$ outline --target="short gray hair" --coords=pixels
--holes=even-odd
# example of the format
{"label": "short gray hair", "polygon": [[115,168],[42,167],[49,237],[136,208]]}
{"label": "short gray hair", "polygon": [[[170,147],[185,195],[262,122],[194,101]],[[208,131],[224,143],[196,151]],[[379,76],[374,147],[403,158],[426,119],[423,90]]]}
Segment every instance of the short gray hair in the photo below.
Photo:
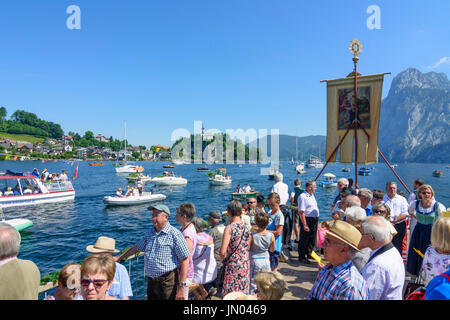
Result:
{"label": "short gray hair", "polygon": [[192,224],[193,224],[195,228],[197,233],[201,233],[201,232],[205,231],[206,227],[205,222],[201,217],[195,216],[192,220]]}
{"label": "short gray hair", "polygon": [[362,188],[360,189],[359,190],[359,195],[361,195],[367,198],[369,202],[372,200],[373,196],[373,194],[371,190],[367,188]]}
{"label": "short gray hair", "polygon": [[359,207],[361,206],[361,202],[359,198],[355,195],[347,195],[343,201],[346,205],[350,207],[355,206]]}
{"label": "short gray hair", "polygon": [[274,176],[275,183],[276,182],[284,181],[283,180],[283,174],[281,172],[277,172]]}
{"label": "short gray hair", "polygon": [[339,180],[338,178],[338,183],[344,184],[344,185],[348,186],[349,184],[349,182],[347,178],[340,178]]}
{"label": "short gray hair", "polygon": [[227,208],[227,212],[232,216],[241,216],[242,212],[242,204],[240,201],[236,200],[232,200],[228,205]]}
{"label": "short gray hair", "polygon": [[369,216],[362,224],[362,228],[364,232],[373,236],[376,241],[381,242],[385,242],[389,240],[391,235],[391,229],[387,220],[380,216]]}
{"label": "short gray hair", "polygon": [[353,207],[348,207],[345,211],[345,216],[351,218],[354,222],[363,221],[367,218],[366,211],[362,208],[358,206],[351,206]]}
{"label": "short gray hair", "polygon": [[17,256],[20,250],[21,238],[20,234],[15,228],[8,224],[4,223],[0,223],[0,260]]}

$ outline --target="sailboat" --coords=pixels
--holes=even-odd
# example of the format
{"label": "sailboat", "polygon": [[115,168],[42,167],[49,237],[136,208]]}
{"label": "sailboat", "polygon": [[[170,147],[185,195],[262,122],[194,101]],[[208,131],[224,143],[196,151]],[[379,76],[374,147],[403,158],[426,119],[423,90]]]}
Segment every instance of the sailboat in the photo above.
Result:
{"label": "sailboat", "polygon": [[[124,152],[123,150],[124,157],[124,161],[120,163],[118,162],[119,158],[117,155],[117,159],[115,164],[113,164],[115,168],[116,173],[126,173],[143,172],[144,168],[142,166],[138,166],[130,162],[127,162],[126,157],[127,156],[126,151],[127,142],[126,137],[126,121],[124,124]],[[120,150],[119,153],[120,155]]]}

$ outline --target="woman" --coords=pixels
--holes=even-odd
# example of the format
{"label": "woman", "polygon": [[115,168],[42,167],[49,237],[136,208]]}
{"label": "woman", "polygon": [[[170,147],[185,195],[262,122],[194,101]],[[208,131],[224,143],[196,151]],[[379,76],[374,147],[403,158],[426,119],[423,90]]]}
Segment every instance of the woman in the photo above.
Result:
{"label": "woman", "polygon": [[[194,277],[194,273],[193,254],[195,252],[198,240],[197,237],[197,233],[192,221],[196,213],[195,206],[191,203],[184,203],[178,206],[176,216],[176,221],[180,224],[181,228],[180,230],[183,235],[185,239],[190,252],[189,258],[189,263],[186,281],[187,284],[190,285]],[[189,290],[189,286],[188,287],[185,288],[185,300],[188,300]],[[181,270],[179,267],[179,271]]]}
{"label": "woman", "polygon": [[255,212],[256,213],[261,212],[265,212],[265,199],[263,195],[259,194],[256,199],[257,199],[257,206]]}
{"label": "woman", "polygon": [[[301,183],[300,179],[296,178],[294,182],[294,190],[291,194],[290,200],[291,206],[297,206],[298,197],[305,191],[302,187],[301,189]],[[294,228],[295,237],[295,242],[298,243],[299,241],[300,232],[299,225],[299,221],[298,210],[294,209],[292,209],[293,222]]]}
{"label": "woman", "polygon": [[223,262],[224,267],[223,296],[234,291],[241,291],[248,295],[250,288],[250,268],[249,253],[251,238],[250,230],[249,226],[242,222],[241,218],[242,210],[242,204],[236,200],[232,200],[227,207],[227,214],[230,220],[230,224],[225,228],[223,238],[222,245],[220,251],[220,256]]}
{"label": "woman", "polygon": [[431,241],[431,232],[433,224],[442,214],[443,211],[445,211],[445,207],[434,199],[434,190],[430,185],[424,184],[418,188],[418,197],[421,198],[410,203],[409,212],[412,217],[417,219],[417,223],[412,234],[407,257],[407,272],[415,276],[419,274],[420,269],[422,265],[422,258],[414,249],[418,250],[423,253],[424,253]]}
{"label": "woman", "polygon": [[80,282],[80,264],[75,263],[71,263],[64,266],[61,270],[59,274],[58,281],[58,286],[52,295],[48,295],[44,300],[81,300],[83,299],[79,292]]}
{"label": "woman", "polygon": [[425,252],[422,266],[424,273],[424,279],[427,284],[432,278],[445,272],[449,269],[450,263],[450,218],[445,217],[441,217],[437,219],[432,228],[431,237],[431,245]]}
{"label": "woman", "polygon": [[102,254],[93,254],[86,257],[81,266],[81,293],[84,300],[117,300],[113,297],[106,296],[106,292],[112,285],[116,268],[114,260],[111,254],[106,253]]}
{"label": "woman", "polygon": [[199,217],[194,217],[192,221],[197,233],[197,243],[196,248],[193,254],[194,275],[192,283],[199,286],[193,290],[196,300],[204,300],[209,298],[209,294],[205,289],[203,285],[212,282],[217,276],[217,264],[214,255],[214,241],[212,237],[205,232],[206,226],[205,221]]}
{"label": "woman", "polygon": [[361,233],[361,226],[362,222],[367,218],[366,212],[363,208],[354,206],[352,207],[346,208],[344,215],[346,219],[346,222],[352,225],[358,229]]}
{"label": "woman", "polygon": [[256,275],[260,272],[265,270],[270,271],[271,269],[270,264],[270,260],[269,251],[274,253],[275,249],[275,238],[274,234],[270,232],[266,229],[269,223],[269,216],[265,213],[261,212],[255,215],[255,219],[256,227],[255,225],[256,232],[252,233],[252,238],[250,248],[250,273],[251,283],[250,281],[251,288],[250,293],[255,295],[256,287],[253,281]]}
{"label": "woman", "polygon": [[[390,217],[390,207],[383,202],[382,201],[377,203],[372,207],[372,214],[374,215],[378,215],[384,217],[387,221],[391,222]],[[390,223],[391,232],[392,236],[395,236],[397,233],[397,231],[394,226]]]}

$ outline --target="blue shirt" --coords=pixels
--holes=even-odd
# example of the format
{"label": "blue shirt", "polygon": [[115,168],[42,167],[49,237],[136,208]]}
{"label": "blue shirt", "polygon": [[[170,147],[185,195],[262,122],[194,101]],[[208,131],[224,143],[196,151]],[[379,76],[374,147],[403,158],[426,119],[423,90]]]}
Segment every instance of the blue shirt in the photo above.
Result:
{"label": "blue shirt", "polygon": [[127,270],[122,264],[115,262],[116,270],[114,276],[113,283],[110,288],[106,293],[107,296],[111,296],[117,299],[122,299],[126,297],[130,297],[133,296],[130,280]]}
{"label": "blue shirt", "polygon": [[190,253],[185,239],[181,232],[167,222],[166,226],[157,234],[155,228],[150,228],[141,240],[137,244],[137,249],[140,251],[145,253],[145,266],[146,274],[151,278],[156,278],[177,268],[179,261],[188,258]]}
{"label": "blue shirt", "polygon": [[[438,275],[433,278],[428,284],[426,288],[425,295],[425,300],[450,300],[450,280],[443,276]],[[450,276],[450,268],[443,274]]]}
{"label": "blue shirt", "polygon": [[373,210],[372,205],[370,202],[369,204],[365,209],[367,217],[368,216],[372,215]]}
{"label": "blue shirt", "polygon": [[326,300],[369,300],[369,291],[366,282],[355,266],[353,264],[351,260],[349,260],[334,268],[330,263],[321,270],[307,299]]}
{"label": "blue shirt", "polygon": [[[276,226],[280,226],[278,225],[284,226],[284,216],[281,210],[274,214],[272,214],[272,211],[269,211],[269,225],[267,226],[267,230],[274,231],[276,230]],[[280,236],[275,236],[275,251],[280,253],[282,248],[282,234],[278,235]]]}

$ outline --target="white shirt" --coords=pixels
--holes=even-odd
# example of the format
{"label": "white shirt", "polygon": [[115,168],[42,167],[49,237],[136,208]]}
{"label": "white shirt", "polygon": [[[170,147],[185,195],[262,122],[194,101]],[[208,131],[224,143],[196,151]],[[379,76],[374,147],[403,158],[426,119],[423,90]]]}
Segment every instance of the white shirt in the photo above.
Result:
{"label": "white shirt", "polygon": [[[390,215],[391,221],[394,221],[394,219],[403,214],[405,214],[409,217],[408,208],[408,203],[406,199],[404,197],[397,194],[391,199],[389,197],[386,193],[383,198],[383,202],[384,201],[386,205],[388,205],[391,210],[391,214]],[[397,220],[396,224],[400,223],[406,220],[407,219],[402,219],[404,220],[398,221]]]}
{"label": "white shirt", "polygon": [[[369,289],[369,300],[402,300],[403,296],[403,289],[405,278],[405,269],[403,260],[395,246],[389,250],[377,256],[365,265],[361,272],[362,275],[366,282]],[[371,256],[379,250],[379,249],[371,251]]]}
{"label": "white shirt", "polygon": [[303,192],[298,198],[298,211],[302,211],[305,213],[305,217],[319,217],[319,210],[314,194],[310,194],[307,192]]}
{"label": "white shirt", "polygon": [[277,193],[280,197],[280,205],[286,205],[289,199],[288,187],[289,186],[281,181],[279,181],[273,185],[271,192]]}
{"label": "white shirt", "polygon": [[248,192],[246,193],[251,192],[251,188],[248,184],[248,186],[244,187],[244,192]]}
{"label": "white shirt", "polygon": [[60,180],[63,181],[68,181],[69,179],[67,175],[68,174],[63,174],[63,172],[60,176]]}

